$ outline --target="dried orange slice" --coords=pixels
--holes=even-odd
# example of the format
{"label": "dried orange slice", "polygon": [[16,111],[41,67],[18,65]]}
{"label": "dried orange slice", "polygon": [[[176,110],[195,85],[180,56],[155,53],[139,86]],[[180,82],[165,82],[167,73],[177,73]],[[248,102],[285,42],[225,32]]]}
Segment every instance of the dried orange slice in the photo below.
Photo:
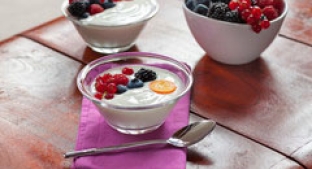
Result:
{"label": "dried orange slice", "polygon": [[161,94],[169,94],[175,91],[177,87],[173,82],[166,80],[154,80],[156,81],[152,81],[149,85],[150,89],[155,92]]}

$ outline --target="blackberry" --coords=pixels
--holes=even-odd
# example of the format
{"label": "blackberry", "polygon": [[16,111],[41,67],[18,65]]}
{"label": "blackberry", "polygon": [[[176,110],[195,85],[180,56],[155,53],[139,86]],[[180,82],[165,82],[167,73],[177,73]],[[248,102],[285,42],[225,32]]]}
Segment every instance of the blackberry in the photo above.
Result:
{"label": "blackberry", "polygon": [[85,13],[87,9],[87,5],[83,2],[75,2],[71,4],[68,7],[68,11],[72,16],[80,18],[83,18]]}
{"label": "blackberry", "polygon": [[220,20],[223,20],[224,21],[226,17],[226,13],[230,11],[230,10],[227,4],[223,3],[224,2],[220,2],[218,3],[213,3],[210,9],[208,16],[209,17]]}
{"label": "blackberry", "polygon": [[136,72],[134,76],[136,77],[134,78],[137,78],[144,82],[146,82],[154,80],[157,78],[156,72],[153,72],[155,71],[148,69],[142,68],[137,72]]}
{"label": "blackberry", "polygon": [[195,8],[194,11],[195,12],[204,16],[208,16],[207,15],[209,11],[209,9],[206,5],[202,4],[198,4]]}
{"label": "blackberry", "polygon": [[239,12],[237,11],[230,11],[226,12],[224,20],[225,21],[229,22],[242,23],[244,22],[239,15]]}
{"label": "blackberry", "polygon": [[89,0],[90,4],[101,4],[100,0]]}
{"label": "blackberry", "polygon": [[226,4],[230,4],[228,3],[232,0],[220,0],[218,1]]}

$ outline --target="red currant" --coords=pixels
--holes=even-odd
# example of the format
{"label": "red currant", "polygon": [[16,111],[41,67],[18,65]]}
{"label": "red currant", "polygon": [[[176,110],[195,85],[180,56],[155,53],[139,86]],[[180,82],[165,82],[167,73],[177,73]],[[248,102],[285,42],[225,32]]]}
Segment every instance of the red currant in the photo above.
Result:
{"label": "red currant", "polygon": [[109,83],[107,86],[107,91],[108,93],[112,93],[113,94],[117,92],[117,85],[114,83]]}
{"label": "red currant", "polygon": [[108,100],[110,100],[114,98],[114,94],[112,93],[105,93],[105,94],[104,98]]}
{"label": "red currant", "polygon": [[100,100],[103,98],[103,93],[96,92],[98,93],[95,93],[94,97]]}
{"label": "red currant", "polygon": [[240,13],[246,9],[249,9],[251,7],[250,4],[247,3],[249,2],[243,1],[239,4],[238,8],[238,12]]}
{"label": "red currant", "polygon": [[257,33],[261,33],[260,32],[262,29],[262,27],[258,24],[253,24],[252,26],[252,30]]}
{"label": "red currant", "polygon": [[263,14],[266,16],[269,21],[270,21],[278,17],[278,13],[276,9],[271,5],[267,6],[262,9]]}
{"label": "red currant", "polygon": [[241,16],[244,21],[247,21],[247,19],[251,14],[251,10],[250,9],[246,9],[241,12]]}
{"label": "red currant", "polygon": [[112,75],[113,74],[107,73],[105,74],[101,77],[103,81],[103,82],[107,82],[110,77],[111,79]]}
{"label": "red currant", "polygon": [[273,5],[274,4],[274,0],[258,0],[257,3],[257,5],[261,7],[262,8],[266,7],[264,6]]}
{"label": "red currant", "polygon": [[248,17],[246,21],[248,23],[246,24],[253,25],[257,24],[258,20],[259,19],[257,19],[251,15],[251,16]]}
{"label": "red currant", "polygon": [[252,14],[254,18],[259,19],[261,18],[262,14],[261,8],[257,6],[255,6],[251,8],[251,14]]}
{"label": "red currant", "polygon": [[107,89],[107,83],[100,81],[101,82],[96,82],[95,84],[95,88],[97,91],[102,93],[106,91]]}
{"label": "red currant", "polygon": [[264,21],[263,19],[260,23],[261,27],[264,29],[265,29],[269,28],[270,24],[270,20],[269,22],[266,18]]}
{"label": "red currant", "polygon": [[122,73],[128,75],[132,75],[134,72],[135,71],[131,68],[125,67],[122,69]]}

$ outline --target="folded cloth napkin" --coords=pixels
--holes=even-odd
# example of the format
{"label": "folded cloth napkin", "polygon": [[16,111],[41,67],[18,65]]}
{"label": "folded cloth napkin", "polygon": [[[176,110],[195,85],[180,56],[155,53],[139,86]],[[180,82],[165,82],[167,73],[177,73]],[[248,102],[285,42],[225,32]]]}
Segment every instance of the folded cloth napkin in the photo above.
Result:
{"label": "folded cloth napkin", "polygon": [[[189,92],[179,100],[162,126],[156,130],[147,134],[137,135],[130,135],[122,134],[111,128],[105,121],[105,120],[95,107],[92,102],[85,98],[83,98],[81,115],[76,146],[76,150],[98,147],[112,146],[124,143],[154,139],[168,139],[175,131],[188,124],[189,116],[190,96],[190,92]],[[95,156],[75,157],[72,167],[74,169],[185,169],[186,165],[186,148],[176,148],[172,146],[163,146],[153,146],[143,147],[126,151],[110,153],[105,153]]]}

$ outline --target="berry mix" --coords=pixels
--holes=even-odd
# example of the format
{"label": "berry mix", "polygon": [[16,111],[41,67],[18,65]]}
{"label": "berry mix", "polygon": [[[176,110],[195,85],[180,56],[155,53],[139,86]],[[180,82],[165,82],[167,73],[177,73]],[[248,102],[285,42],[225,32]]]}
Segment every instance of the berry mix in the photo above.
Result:
{"label": "berry mix", "polygon": [[78,19],[90,17],[88,16],[103,12],[106,9],[112,8],[116,6],[116,2],[120,1],[122,0],[69,0],[68,12],[73,16],[78,18]]}
{"label": "berry mix", "polygon": [[253,31],[257,33],[261,32],[261,30],[266,29],[270,27],[270,22],[279,16],[282,12],[283,8],[283,4],[282,0],[186,0],[186,4],[187,8],[198,14],[219,20],[224,21],[237,23],[241,23],[250,25]]}
{"label": "berry mix", "polygon": [[112,74],[110,73],[106,73],[97,77],[96,77],[94,86],[96,91],[94,97],[100,100],[105,99],[109,100],[114,98],[114,94],[121,94],[125,92],[130,89],[140,88],[143,87],[145,82],[151,82],[149,88],[156,93],[161,94],[168,94],[173,92],[176,88],[175,83],[165,80],[156,80],[157,76],[156,72],[152,70],[144,68],[139,69],[136,73],[132,68],[127,67],[121,68],[121,73]]}

